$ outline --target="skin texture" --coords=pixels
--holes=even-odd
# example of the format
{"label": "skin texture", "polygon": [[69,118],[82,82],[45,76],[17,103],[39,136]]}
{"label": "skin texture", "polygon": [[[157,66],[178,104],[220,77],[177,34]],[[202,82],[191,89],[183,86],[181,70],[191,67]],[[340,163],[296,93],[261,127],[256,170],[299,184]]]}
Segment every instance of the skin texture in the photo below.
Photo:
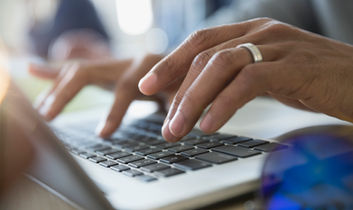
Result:
{"label": "skin texture", "polygon": [[41,66],[32,64],[29,68],[30,73],[38,77],[48,79],[54,80],[53,87],[42,100],[37,108],[44,118],[49,121],[55,118],[70,101],[81,89],[87,85],[92,84],[98,85],[105,88],[114,90],[115,99],[112,105],[109,113],[104,121],[99,124],[96,131],[98,135],[104,138],[110,136],[119,126],[131,102],[136,99],[151,100],[158,102],[163,109],[165,101],[172,101],[167,96],[174,96],[173,91],[178,89],[173,86],[162,93],[149,97],[144,96],[138,89],[138,82],[156,63],[162,59],[162,55],[154,55],[150,54],[138,59],[114,60],[88,62],[71,62],[57,69],[53,69],[47,66]]}
{"label": "skin texture", "polygon": [[[161,132],[167,141],[177,141],[189,132],[197,122],[208,105],[212,105],[201,121],[200,128],[207,133],[211,133],[221,128],[238,109],[257,96],[267,94],[272,96],[281,102],[294,107],[320,112],[348,121],[353,122],[353,100],[351,96],[353,92],[353,46],[329,39],[268,18],[261,18],[239,23],[201,30],[192,34],[175,50],[158,63],[139,83],[139,90],[146,95],[153,95],[164,89],[177,79],[184,79],[175,96]],[[243,48],[235,48],[238,44],[251,42],[258,47],[263,56],[263,62],[253,63],[252,57],[248,50]]]}

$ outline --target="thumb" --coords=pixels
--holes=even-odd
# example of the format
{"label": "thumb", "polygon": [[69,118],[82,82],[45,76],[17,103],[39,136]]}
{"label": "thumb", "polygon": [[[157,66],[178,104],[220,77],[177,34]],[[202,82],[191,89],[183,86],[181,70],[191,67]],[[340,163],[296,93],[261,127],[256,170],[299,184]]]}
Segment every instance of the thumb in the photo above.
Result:
{"label": "thumb", "polygon": [[58,75],[60,71],[60,69],[52,67],[51,67],[47,65],[38,64],[30,63],[28,69],[29,73],[37,77],[44,79],[55,79]]}

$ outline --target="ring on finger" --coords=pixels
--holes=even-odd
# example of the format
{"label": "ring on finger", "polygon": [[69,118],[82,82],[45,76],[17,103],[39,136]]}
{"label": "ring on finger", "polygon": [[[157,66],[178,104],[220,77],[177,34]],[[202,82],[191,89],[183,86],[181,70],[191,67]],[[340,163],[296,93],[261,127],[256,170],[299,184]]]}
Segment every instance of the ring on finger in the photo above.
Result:
{"label": "ring on finger", "polygon": [[238,48],[244,48],[248,50],[252,56],[253,60],[253,64],[254,63],[262,62],[263,61],[263,57],[258,47],[255,45],[251,43],[243,43],[245,44],[241,44],[235,47]]}

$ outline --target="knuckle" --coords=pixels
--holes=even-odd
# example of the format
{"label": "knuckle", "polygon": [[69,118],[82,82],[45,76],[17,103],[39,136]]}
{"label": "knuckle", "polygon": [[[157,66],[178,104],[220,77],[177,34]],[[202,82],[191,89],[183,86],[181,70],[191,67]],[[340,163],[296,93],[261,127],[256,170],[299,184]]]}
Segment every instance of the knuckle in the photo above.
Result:
{"label": "knuckle", "polygon": [[280,37],[287,36],[291,31],[291,26],[290,28],[287,24],[274,20],[267,22],[264,25],[264,29],[263,31],[267,34],[271,35],[273,37]]}
{"label": "knuckle", "polygon": [[208,62],[210,60],[211,56],[210,52],[204,51],[197,55],[193,61],[193,65],[198,66],[205,66]]}
{"label": "knuckle", "polygon": [[214,55],[212,59],[212,63],[217,66],[225,66],[233,63],[234,62],[233,53],[229,50],[224,50],[219,52],[218,52]]}
{"label": "knuckle", "polygon": [[187,39],[187,42],[191,44],[192,46],[197,47],[203,46],[205,42],[209,39],[210,35],[210,30],[208,29],[204,29],[193,32]]}
{"label": "knuckle", "polygon": [[261,23],[259,24],[266,23],[274,21],[274,19],[267,17],[257,17],[259,18],[254,18],[253,21],[256,22]]}
{"label": "knuckle", "polygon": [[205,51],[197,55],[194,59],[192,63],[191,68],[193,71],[197,71],[194,73],[199,74],[201,72],[204,67],[205,67],[212,56],[209,52]]}

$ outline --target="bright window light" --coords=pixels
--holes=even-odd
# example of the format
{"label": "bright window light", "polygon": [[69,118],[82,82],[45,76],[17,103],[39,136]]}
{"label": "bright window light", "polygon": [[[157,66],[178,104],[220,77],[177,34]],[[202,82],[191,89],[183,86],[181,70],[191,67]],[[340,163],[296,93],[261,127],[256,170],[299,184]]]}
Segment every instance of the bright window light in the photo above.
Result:
{"label": "bright window light", "polygon": [[151,0],[116,0],[117,14],[118,22],[121,29],[124,32],[131,35],[137,35],[145,33],[151,26],[153,21],[152,5]]}

